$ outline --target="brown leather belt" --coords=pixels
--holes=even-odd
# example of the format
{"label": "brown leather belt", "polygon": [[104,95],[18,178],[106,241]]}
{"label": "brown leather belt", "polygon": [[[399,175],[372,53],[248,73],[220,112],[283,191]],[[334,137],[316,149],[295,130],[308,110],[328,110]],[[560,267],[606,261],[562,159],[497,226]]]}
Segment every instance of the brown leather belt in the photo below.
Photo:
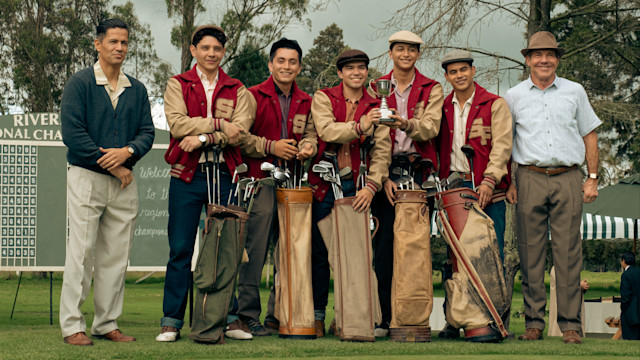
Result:
{"label": "brown leather belt", "polygon": [[531,171],[533,171],[546,174],[548,176],[553,176],[558,175],[564,173],[568,171],[577,169],[577,165],[574,165],[570,167],[563,166],[557,167],[540,167],[533,165],[521,165],[525,168]]}
{"label": "brown leather belt", "polygon": [[[472,181],[472,176],[470,172],[457,172],[461,177],[464,181]],[[450,175],[455,172],[456,171],[452,171],[451,170]]]}

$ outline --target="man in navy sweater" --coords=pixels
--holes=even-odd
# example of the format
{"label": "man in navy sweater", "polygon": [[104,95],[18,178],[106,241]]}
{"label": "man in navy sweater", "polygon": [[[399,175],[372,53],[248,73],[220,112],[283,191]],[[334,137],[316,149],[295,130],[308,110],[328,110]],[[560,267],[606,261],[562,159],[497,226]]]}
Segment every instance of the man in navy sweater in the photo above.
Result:
{"label": "man in navy sweater", "polygon": [[74,74],[65,85],[61,106],[62,140],[68,148],[67,157],[68,164],[67,185],[69,224],[69,235],[67,243],[64,276],[60,301],[60,323],[64,342],[73,345],[93,345],[85,333],[86,326],[81,307],[90,291],[93,269],[94,275],[94,296],[95,314],[91,330],[93,337],[119,342],[130,342],[136,339],[121,333],[116,322],[122,311],[125,276],[138,206],[138,191],[132,168],[138,160],[150,150],[155,135],[146,88],[137,80],[124,74],[121,69],[128,47],[128,27],[121,19],[109,19],[101,22],[96,28],[97,38],[93,41],[98,54],[98,61],[91,67]]}

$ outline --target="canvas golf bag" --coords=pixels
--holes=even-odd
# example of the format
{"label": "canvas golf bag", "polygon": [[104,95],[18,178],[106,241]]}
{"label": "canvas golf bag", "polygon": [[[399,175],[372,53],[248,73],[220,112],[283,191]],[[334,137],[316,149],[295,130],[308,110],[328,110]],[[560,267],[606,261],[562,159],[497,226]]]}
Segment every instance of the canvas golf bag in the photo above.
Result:
{"label": "canvas golf bag", "polygon": [[196,287],[195,306],[190,338],[197,342],[210,343],[224,343],[224,331],[235,285],[239,265],[242,258],[246,234],[245,228],[249,216],[242,208],[231,205],[227,207],[214,204],[208,204],[207,211],[200,249],[194,274],[194,283]]}
{"label": "canvas golf bag", "polygon": [[337,332],[343,341],[362,341],[371,342],[375,341],[374,330],[375,324],[381,322],[381,311],[379,302],[376,277],[372,267],[373,257],[369,212],[357,212],[352,208],[355,197],[336,199],[330,215],[318,222],[318,226],[328,251],[329,262],[334,274],[334,306]]}
{"label": "canvas golf bag", "polygon": [[276,194],[280,236],[279,234],[277,257],[277,269],[275,285],[276,302],[275,309],[275,317],[280,321],[279,336],[283,338],[316,339],[311,271],[311,239],[312,217],[312,189],[307,187],[302,187],[297,189],[290,189],[278,188]]}
{"label": "canvas golf bag", "polygon": [[405,342],[426,342],[431,341],[429,321],[433,306],[433,293],[430,239],[430,214],[426,201],[428,192],[421,190],[396,190],[393,254],[393,274],[391,292],[391,306],[392,314],[389,331],[392,341]]}
{"label": "canvas golf bag", "polygon": [[465,337],[468,341],[485,342],[500,341],[508,335],[502,320],[503,315],[509,310],[510,303],[507,293],[503,269],[492,221],[478,205],[476,193],[469,188],[458,188],[438,193],[436,197],[438,208],[437,225],[448,246],[453,264],[453,277],[445,282],[446,300],[446,320],[451,326],[465,329]]}

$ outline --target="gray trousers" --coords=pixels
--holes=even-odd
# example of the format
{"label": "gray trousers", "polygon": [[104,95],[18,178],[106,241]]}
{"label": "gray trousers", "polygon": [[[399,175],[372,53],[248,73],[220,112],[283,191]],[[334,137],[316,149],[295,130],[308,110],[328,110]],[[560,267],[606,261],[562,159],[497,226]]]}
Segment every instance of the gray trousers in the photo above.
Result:
{"label": "gray trousers", "polygon": [[553,176],[531,171],[521,166],[516,171],[517,197],[516,213],[517,217],[516,231],[522,278],[522,288],[526,328],[545,329],[545,321],[546,291],[544,282],[545,264],[547,248],[547,229],[550,228],[553,263],[556,273],[557,308],[557,322],[561,331],[581,331],[581,324],[579,316],[581,307],[580,272],[582,265],[582,246],[580,231],[583,199],[582,190],[582,176],[579,170],[572,170]]}
{"label": "gray trousers", "polygon": [[[246,243],[245,247],[250,261],[241,265],[239,269],[238,290],[238,308],[237,315],[243,318],[259,321],[261,310],[261,306],[259,289],[264,265],[270,242],[278,240],[278,220],[276,202],[276,187],[264,186],[256,196],[248,222]],[[269,299],[266,320],[274,321],[274,308],[275,294],[272,287]]]}

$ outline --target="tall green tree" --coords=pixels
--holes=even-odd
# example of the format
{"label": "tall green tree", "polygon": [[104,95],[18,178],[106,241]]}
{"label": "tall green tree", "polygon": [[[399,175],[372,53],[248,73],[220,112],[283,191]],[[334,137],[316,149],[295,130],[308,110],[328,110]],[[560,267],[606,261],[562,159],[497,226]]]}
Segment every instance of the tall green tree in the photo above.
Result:
{"label": "tall green tree", "polygon": [[181,51],[181,67],[180,72],[189,71],[192,60],[192,56],[190,50],[191,40],[191,36],[195,28],[195,22],[196,12],[203,12],[206,10],[203,5],[201,0],[166,0],[167,12],[169,17],[178,17],[180,22],[172,28],[171,37],[171,43]]}
{"label": "tall green tree", "polygon": [[263,50],[259,50],[260,46],[249,43],[244,45],[238,56],[229,68],[228,74],[233,77],[241,81],[247,88],[259,84],[269,77],[269,69],[268,67],[269,57]]}
{"label": "tall green tree", "polygon": [[307,93],[312,94],[318,89],[337,85],[340,81],[335,63],[337,57],[340,52],[348,48],[344,43],[343,36],[343,31],[337,24],[333,23],[322,30],[314,40],[313,46],[303,58],[302,65],[302,70],[297,82],[299,87]]}

